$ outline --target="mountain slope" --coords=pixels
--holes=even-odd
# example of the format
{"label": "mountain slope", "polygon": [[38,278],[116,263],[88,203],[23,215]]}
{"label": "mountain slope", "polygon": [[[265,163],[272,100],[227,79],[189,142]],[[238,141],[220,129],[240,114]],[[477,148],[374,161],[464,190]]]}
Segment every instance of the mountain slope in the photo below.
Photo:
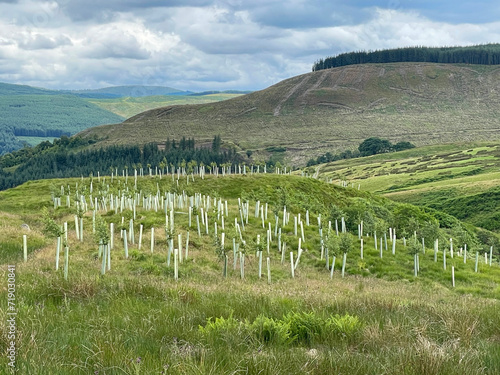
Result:
{"label": "mountain slope", "polygon": [[309,157],[315,157],[328,151],[333,152],[355,147],[368,136],[377,136],[395,142],[404,140],[419,145],[471,140],[484,140],[499,137],[499,102],[500,66],[474,66],[424,63],[392,63],[380,64],[354,65],[309,73],[288,79],[266,89],[223,102],[203,105],[169,106],[145,112],[117,125],[98,127],[85,131],[85,135],[96,135],[106,139],[104,143],[142,143],[194,135],[199,139],[209,139],[219,133],[224,141],[233,143],[243,149],[263,150],[271,146],[286,146],[289,159],[296,165],[304,164]]}
{"label": "mountain slope", "polygon": [[0,95],[51,95],[60,94],[60,92],[55,90],[51,90],[42,88],[36,88],[31,86],[25,85],[21,85],[4,83],[0,82]]}
{"label": "mountain slope", "polygon": [[23,137],[40,137],[41,142],[48,137],[54,138],[63,135],[71,135],[89,127],[104,124],[116,123],[124,118],[75,96],[69,95],[62,95],[57,91],[38,89],[27,86],[0,84],[0,154],[12,151],[21,148]]}
{"label": "mountain slope", "polygon": [[140,97],[164,95],[186,95],[191,94],[191,92],[179,90],[171,87],[155,86],[130,85],[126,86],[116,86],[97,89],[83,90],[76,90],[68,91],[68,93],[75,94],[82,97],[97,98],[110,98],[133,97]]}
{"label": "mountain slope", "polygon": [[129,118],[145,111],[161,107],[172,105],[199,104],[208,103],[225,100],[242,95],[243,94],[217,93],[219,94],[193,95],[164,95],[141,97],[125,97],[106,99],[96,98],[88,98],[86,100],[102,108],[125,118]]}
{"label": "mountain slope", "polygon": [[476,226],[495,231],[500,231],[500,190],[498,186],[500,182],[500,142],[484,142],[462,143],[429,146],[393,153],[380,154],[370,157],[345,160],[315,166],[319,178],[338,180],[346,180],[363,190],[378,193],[397,201],[438,209]]}

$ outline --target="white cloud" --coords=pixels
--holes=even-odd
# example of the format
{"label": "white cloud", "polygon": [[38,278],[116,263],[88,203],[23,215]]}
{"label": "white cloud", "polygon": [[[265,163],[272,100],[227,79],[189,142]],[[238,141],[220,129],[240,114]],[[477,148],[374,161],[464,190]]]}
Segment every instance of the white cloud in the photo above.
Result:
{"label": "white cloud", "polygon": [[[371,1],[354,1],[348,6],[338,1],[327,3],[312,0],[308,9],[303,0],[292,0],[284,5],[281,1],[199,0],[169,2],[169,6],[162,6],[164,2],[157,0],[142,2],[138,0],[99,2],[92,0],[88,3],[74,0],[56,0],[37,2],[33,0],[24,0],[17,2],[2,3],[0,19],[0,80],[15,83],[24,83],[51,88],[89,88],[125,84],[163,85],[198,91],[212,89],[262,89],[283,79],[310,71],[312,65],[317,59],[343,52],[357,50],[369,50],[416,45],[432,46],[473,44],[499,41],[500,23],[452,23],[430,17],[430,7],[410,10],[402,7],[374,8]],[[347,21],[341,22],[343,16]]]}

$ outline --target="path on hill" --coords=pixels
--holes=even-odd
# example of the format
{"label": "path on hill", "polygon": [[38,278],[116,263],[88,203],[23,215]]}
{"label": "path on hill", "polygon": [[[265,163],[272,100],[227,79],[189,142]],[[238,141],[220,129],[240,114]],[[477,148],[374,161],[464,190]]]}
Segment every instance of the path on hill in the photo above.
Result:
{"label": "path on hill", "polygon": [[279,103],[275,108],[274,111],[274,116],[279,116],[280,114],[281,108],[284,103],[302,86],[308,81],[311,76],[310,75],[306,75],[299,83],[292,87],[292,88]]}
{"label": "path on hill", "polygon": [[311,91],[316,90],[319,88],[322,83],[323,83],[330,73],[328,70],[325,70],[311,87],[304,91],[300,97],[301,101],[302,99],[301,106],[302,106],[301,111],[302,115],[304,113],[304,109],[307,104],[306,97]]}

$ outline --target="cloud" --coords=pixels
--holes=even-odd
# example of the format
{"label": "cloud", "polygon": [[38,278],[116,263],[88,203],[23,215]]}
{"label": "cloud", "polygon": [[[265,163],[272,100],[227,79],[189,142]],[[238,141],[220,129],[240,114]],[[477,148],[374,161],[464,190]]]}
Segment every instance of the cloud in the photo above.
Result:
{"label": "cloud", "polygon": [[288,0],[255,0],[251,2],[240,0],[120,0],[98,1],[56,0],[44,1],[28,0],[7,2],[0,0],[2,11],[0,15],[0,81],[31,84],[51,88],[90,88],[127,84],[164,85],[192,91],[235,89],[259,90],[290,77],[309,72],[313,63],[320,58],[354,50],[369,50],[416,45],[442,46],[494,42],[500,40],[499,4],[482,1],[472,5],[445,1],[436,3],[425,0],[354,0],[350,1]]}
{"label": "cloud", "polygon": [[124,27],[120,24],[113,24],[92,29],[91,31],[81,44],[82,48],[81,57],[96,59],[117,58],[143,60],[147,59],[151,56],[149,51],[139,42],[134,32],[135,27],[131,30]]}
{"label": "cloud", "polygon": [[62,35],[53,37],[40,34],[26,34],[18,43],[19,47],[26,50],[49,49],[59,48],[58,47],[72,44],[71,40],[66,36]]}
{"label": "cloud", "polygon": [[75,0],[59,0],[61,11],[73,21],[80,22],[92,20],[93,21],[104,22],[111,19],[113,14],[118,13],[134,12],[142,9],[151,10],[157,8],[173,8],[182,6],[201,7],[212,5],[213,0],[171,0],[167,1],[161,0],[108,0],[104,1],[98,0],[89,0],[85,1]]}

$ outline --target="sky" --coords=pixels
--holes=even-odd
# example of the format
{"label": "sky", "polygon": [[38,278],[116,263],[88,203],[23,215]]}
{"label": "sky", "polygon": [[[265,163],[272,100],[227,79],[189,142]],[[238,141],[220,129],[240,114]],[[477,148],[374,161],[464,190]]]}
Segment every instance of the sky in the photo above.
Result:
{"label": "sky", "polygon": [[260,90],[293,76],[310,72],[314,61],[344,52],[412,46],[450,46],[500,42],[500,2],[496,1],[422,0],[353,0],[349,1],[327,0],[163,0],[57,0],[51,1],[19,0],[0,0],[0,82],[23,84],[54,89],[89,89],[120,85],[140,85],[167,86],[189,91],[224,90]]}

